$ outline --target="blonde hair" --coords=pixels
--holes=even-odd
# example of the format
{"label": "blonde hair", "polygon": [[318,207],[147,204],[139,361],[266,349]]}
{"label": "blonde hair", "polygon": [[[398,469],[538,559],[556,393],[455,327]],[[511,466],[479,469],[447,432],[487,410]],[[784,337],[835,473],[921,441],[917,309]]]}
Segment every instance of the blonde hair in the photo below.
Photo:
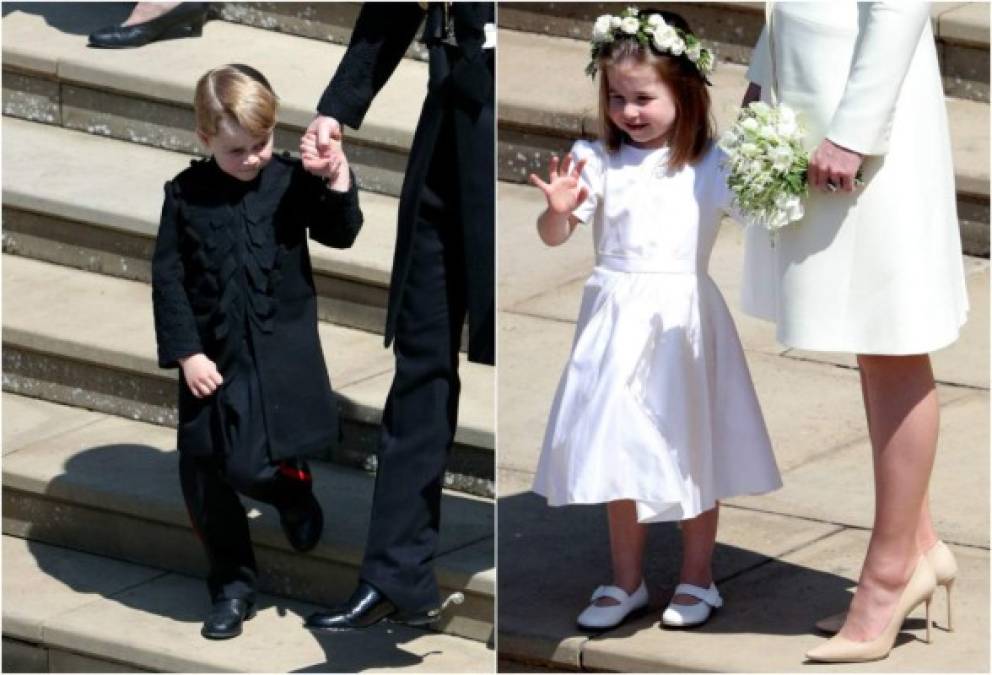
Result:
{"label": "blonde hair", "polygon": [[208,136],[216,135],[223,120],[235,122],[253,136],[263,136],[275,128],[278,99],[266,78],[254,68],[241,64],[228,64],[209,71],[200,78],[197,84],[194,97],[194,105],[197,129]]}
{"label": "blonde hair", "polygon": [[[662,82],[671,90],[676,106],[676,117],[669,141],[671,151],[667,168],[674,170],[696,163],[703,154],[715,133],[715,125],[712,117],[710,96],[705,82],[694,65],[687,60],[668,54],[659,54],[633,40],[619,40],[603,51],[598,64],[600,76],[599,100],[600,137],[610,152],[617,152],[623,142],[629,142],[627,134],[615,125],[609,117],[609,87],[607,67],[628,59],[647,64],[654,68]],[[687,23],[678,15],[665,11],[642,10],[641,14],[660,13],[667,23],[691,32]]]}

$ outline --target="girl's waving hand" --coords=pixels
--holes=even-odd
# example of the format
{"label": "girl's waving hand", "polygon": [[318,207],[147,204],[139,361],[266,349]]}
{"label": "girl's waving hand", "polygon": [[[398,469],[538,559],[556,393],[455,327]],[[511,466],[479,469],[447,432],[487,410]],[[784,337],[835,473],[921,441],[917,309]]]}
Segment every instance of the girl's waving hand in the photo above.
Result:
{"label": "girl's waving hand", "polygon": [[582,159],[573,164],[573,154],[567,153],[559,168],[559,160],[557,156],[552,156],[549,165],[549,181],[545,182],[535,174],[530,175],[529,182],[541,190],[547,199],[549,211],[557,215],[565,215],[569,214],[585,201],[589,193],[588,188],[580,184],[579,179],[586,163],[586,159]]}

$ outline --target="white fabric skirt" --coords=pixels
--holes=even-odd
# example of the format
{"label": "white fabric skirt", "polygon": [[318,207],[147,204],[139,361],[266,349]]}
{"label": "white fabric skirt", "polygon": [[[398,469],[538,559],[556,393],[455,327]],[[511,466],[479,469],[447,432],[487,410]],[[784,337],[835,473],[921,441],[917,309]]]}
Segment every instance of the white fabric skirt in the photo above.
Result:
{"label": "white fabric skirt", "polygon": [[708,275],[625,272],[597,266],[585,287],[571,356],[554,399],[533,488],[553,506],[630,499],[636,501],[639,522],[668,521],[692,518],[712,508],[719,499],[771,491],[782,485],[769,439],[734,323],[719,290]]}

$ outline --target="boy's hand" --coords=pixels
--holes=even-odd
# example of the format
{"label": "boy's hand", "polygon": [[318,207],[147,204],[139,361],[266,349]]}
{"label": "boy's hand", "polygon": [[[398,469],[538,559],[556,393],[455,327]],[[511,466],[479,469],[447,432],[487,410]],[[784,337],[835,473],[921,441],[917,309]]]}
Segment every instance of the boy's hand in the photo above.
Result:
{"label": "boy's hand", "polygon": [[326,144],[327,149],[322,151],[318,146],[318,138],[316,132],[308,130],[301,139],[300,146],[300,152],[304,168],[311,173],[328,179],[330,188],[337,191],[347,191],[350,187],[350,174],[347,160],[340,139],[329,138]]}
{"label": "boy's hand", "polygon": [[579,161],[572,167],[572,156],[569,152],[561,164],[560,171],[558,156],[552,156],[549,165],[549,182],[545,182],[535,174],[530,175],[529,182],[539,188],[545,195],[548,205],[548,211],[556,215],[568,215],[588,197],[588,188],[579,184],[579,178],[586,163],[584,159]]}
{"label": "boy's hand", "polygon": [[203,398],[214,393],[223,382],[223,378],[217,369],[216,364],[202,353],[198,353],[179,360],[187,385],[196,398]]}

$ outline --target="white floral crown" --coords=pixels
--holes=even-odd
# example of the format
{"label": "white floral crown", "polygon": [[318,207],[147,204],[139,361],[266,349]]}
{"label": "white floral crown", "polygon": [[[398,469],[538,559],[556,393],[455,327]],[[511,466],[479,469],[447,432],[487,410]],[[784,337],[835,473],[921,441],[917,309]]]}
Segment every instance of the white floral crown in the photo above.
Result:
{"label": "white floral crown", "polygon": [[643,48],[653,47],[659,53],[685,57],[695,66],[705,81],[710,84],[708,77],[715,69],[715,58],[713,52],[702,47],[700,40],[693,35],[666,23],[660,14],[654,13],[642,17],[636,7],[630,6],[618,16],[606,14],[598,17],[593,26],[591,54],[591,60],[585,72],[593,78],[598,70],[598,60],[610,44],[620,39],[636,40]]}

